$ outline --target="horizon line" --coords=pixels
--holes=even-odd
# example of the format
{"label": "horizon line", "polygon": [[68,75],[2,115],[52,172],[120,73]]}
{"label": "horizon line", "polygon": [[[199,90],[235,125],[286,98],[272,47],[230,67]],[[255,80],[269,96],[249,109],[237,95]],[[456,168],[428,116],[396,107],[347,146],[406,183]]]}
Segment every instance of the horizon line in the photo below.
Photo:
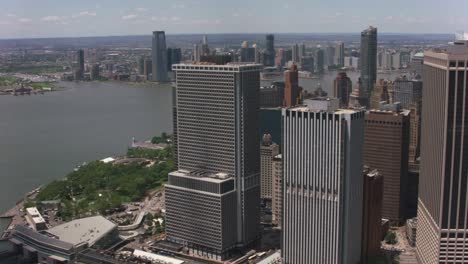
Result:
{"label": "horizon line", "polygon": [[[249,33],[236,32],[232,33],[182,33],[164,34],[167,36],[193,35],[248,35],[275,34],[279,35],[310,34],[322,35],[333,34],[353,35],[360,34],[360,32],[261,32]],[[22,40],[45,39],[78,38],[95,38],[118,37],[132,37],[151,36],[151,33],[147,34],[143,34],[115,35],[107,35],[73,36],[59,36],[53,37],[49,36],[43,37],[10,37],[4,38],[0,37],[0,41],[9,40]],[[455,33],[424,33],[418,32],[378,32],[378,35],[455,35]]]}

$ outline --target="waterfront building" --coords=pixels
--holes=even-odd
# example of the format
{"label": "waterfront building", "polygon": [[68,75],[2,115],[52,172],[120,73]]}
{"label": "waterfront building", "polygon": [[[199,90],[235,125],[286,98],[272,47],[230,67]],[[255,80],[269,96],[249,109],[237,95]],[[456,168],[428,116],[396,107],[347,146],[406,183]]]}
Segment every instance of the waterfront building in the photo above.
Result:
{"label": "waterfront building", "polygon": [[141,75],[145,74],[144,73],[144,64],[145,58],[144,56],[140,56],[138,59],[138,73]]}
{"label": "waterfront building", "polygon": [[146,80],[151,80],[152,72],[152,64],[153,64],[151,59],[145,59],[144,64],[144,74],[146,78]]}
{"label": "waterfront building", "polygon": [[316,57],[315,55],[316,65],[316,72],[320,74],[324,72],[324,51],[320,49],[316,51]]}
{"label": "waterfront building", "polygon": [[314,71],[314,58],[311,56],[305,56],[303,57],[302,57],[300,62],[301,66],[301,70],[303,71],[307,71],[313,73]]}
{"label": "waterfront building", "polygon": [[177,64],[181,62],[182,54],[181,49],[179,48],[168,48],[167,51],[167,69],[168,71],[172,71],[172,65]]}
{"label": "waterfront building", "polygon": [[154,31],[152,39],[152,75],[153,81],[158,82],[167,82],[168,80],[167,58],[166,40],[164,31]]}
{"label": "waterfront building", "polygon": [[172,66],[176,79],[177,140],[178,170],[169,174],[168,182],[165,186],[166,202],[166,232],[168,240],[185,246],[191,254],[199,255],[218,260],[223,260],[229,257],[233,249],[245,247],[258,240],[260,235],[260,164],[259,117],[259,94],[261,65],[253,64],[231,64],[225,65],[203,64],[180,64]]}
{"label": "waterfront building", "polygon": [[340,42],[336,44],[335,49],[334,63],[337,67],[341,68],[344,67],[344,43],[342,42]]}
{"label": "waterfront building", "polygon": [[100,64],[94,64],[91,69],[91,71],[90,76],[91,80],[98,80],[100,77]]}
{"label": "waterfront building", "polygon": [[81,49],[77,51],[77,57],[78,65],[77,74],[78,80],[82,80],[84,79],[85,65],[84,54],[84,50]]}
{"label": "waterfront building", "polygon": [[[363,96],[369,100],[377,77],[377,28],[369,26],[369,28],[361,32],[361,39],[360,62],[361,74],[362,88]],[[368,106],[368,103],[364,105],[364,106]]]}
{"label": "waterfront building", "polygon": [[32,228],[36,231],[41,231],[47,229],[46,223],[44,219],[36,207],[28,207],[30,208],[26,208],[26,219]]}
{"label": "waterfront building", "polygon": [[275,54],[274,41],[274,36],[273,34],[269,34],[267,35],[266,36],[266,48],[265,53],[266,57],[264,63],[265,66],[274,66],[276,53]]}
{"label": "waterfront building", "polygon": [[336,51],[334,46],[327,46],[325,50],[325,55],[324,53],[325,61],[327,66],[333,66],[335,63],[335,55]]}
{"label": "waterfront building", "polygon": [[297,65],[293,64],[290,69],[284,72],[285,85],[284,96],[284,104],[282,104],[286,107],[290,107],[298,104],[300,100],[300,91]]}
{"label": "waterfront building", "polygon": [[339,105],[338,99],[321,98],[304,100],[304,105],[282,109],[283,123],[283,164],[284,168],[283,195],[282,253],[285,264],[356,264],[360,261],[361,255],[362,208],[363,204],[362,147],[364,143],[364,112],[359,110],[338,109]]}
{"label": "waterfront building", "polygon": [[297,43],[295,44],[291,47],[292,53],[292,61],[295,63],[299,63],[300,61],[301,55],[300,57],[299,51],[299,47]]}
{"label": "waterfront building", "polygon": [[382,215],[383,187],[383,176],[376,170],[372,170],[365,166],[363,172],[364,179],[363,204],[362,236],[362,254],[362,264],[366,264],[370,263],[369,258],[380,255],[380,250],[382,237],[381,230]]}
{"label": "waterfront building", "polygon": [[273,166],[273,158],[279,154],[279,146],[272,141],[272,136],[269,134],[264,134],[262,142],[260,146],[260,175],[261,197],[262,200],[266,201],[267,205],[271,204],[272,197],[273,179],[272,172]]}
{"label": "waterfront building", "polygon": [[468,192],[467,188],[468,176],[468,147],[466,139],[468,135],[466,113],[466,95],[468,91],[467,81],[468,71],[468,37],[463,40],[458,40],[448,45],[446,50],[425,51],[424,58],[423,81],[424,85],[421,130],[421,154],[419,192],[417,237],[416,250],[419,261],[423,264],[431,264],[466,263],[468,259],[468,201]]}
{"label": "waterfront building", "polygon": [[351,79],[347,76],[346,72],[339,72],[336,77],[334,81],[334,97],[339,98],[340,102],[340,105],[346,108],[348,106],[349,102],[349,97],[352,92],[352,83]]}
{"label": "waterfront building", "polygon": [[282,156],[283,155],[279,154],[273,158],[272,165],[272,180],[273,184],[272,189],[272,224],[278,227],[282,227],[283,193],[283,165]]}
{"label": "waterfront building", "polygon": [[407,191],[409,129],[410,128],[409,119],[410,110],[400,110],[396,104],[394,112],[390,106],[374,109],[366,112],[365,121],[364,164],[379,171],[384,177],[383,203],[382,210],[382,217],[388,219],[394,223],[399,223],[404,220],[406,208],[405,204]]}

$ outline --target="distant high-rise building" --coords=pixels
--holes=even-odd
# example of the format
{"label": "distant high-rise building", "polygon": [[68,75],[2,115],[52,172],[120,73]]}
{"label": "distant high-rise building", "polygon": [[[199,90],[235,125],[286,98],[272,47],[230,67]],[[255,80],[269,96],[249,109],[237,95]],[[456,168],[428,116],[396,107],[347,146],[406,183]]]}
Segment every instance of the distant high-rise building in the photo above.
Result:
{"label": "distant high-rise building", "polygon": [[424,86],[422,112],[421,145],[421,155],[419,189],[418,220],[416,237],[416,251],[420,263],[429,264],[467,263],[468,259],[468,148],[467,112],[468,76],[468,39],[456,41],[448,46],[446,51],[428,51],[424,53],[423,82]]}
{"label": "distant high-rise building", "polygon": [[283,106],[284,101],[284,97],[285,83],[283,82],[274,82],[271,86],[263,87],[260,88],[260,107],[265,108],[270,108],[279,107]]}
{"label": "distant high-rise building", "polygon": [[296,63],[300,62],[300,57],[301,57],[299,53],[299,47],[297,43],[291,47],[292,53],[292,60],[295,64]]}
{"label": "distant high-rise building", "polygon": [[230,62],[232,62],[232,54],[228,53],[223,53],[225,54],[217,53],[219,54],[211,55],[203,55],[200,57],[200,61],[202,62],[206,62],[213,63],[219,65],[224,65]]}
{"label": "distant high-rise building", "polygon": [[[361,39],[360,62],[362,88],[363,96],[369,100],[377,77],[377,28],[369,27],[369,28],[361,32]],[[368,103],[364,105],[368,107]]]}
{"label": "distant high-rise building", "polygon": [[420,148],[421,122],[422,94],[423,84],[421,80],[409,80],[405,78],[399,78],[395,80],[394,85],[393,101],[401,103],[402,108],[408,109],[411,111],[410,118],[410,135],[409,158],[409,162],[411,166],[419,162],[416,160],[419,158]]}
{"label": "distant high-rise building", "polygon": [[145,74],[144,73],[144,64],[145,58],[144,56],[140,56],[138,59],[138,73],[141,75]]}
{"label": "distant high-rise building", "polygon": [[168,80],[167,57],[166,40],[164,31],[154,31],[152,41],[152,80],[156,82],[167,82]]}
{"label": "distant high-rise building", "polygon": [[284,98],[284,105],[285,107],[289,107],[297,105],[299,102],[300,96],[300,92],[297,65],[293,64],[290,69],[284,72],[285,83]]}
{"label": "distant high-rise building", "polygon": [[267,35],[266,36],[266,48],[265,52],[266,56],[266,60],[264,61],[264,65],[269,66],[274,66],[276,53],[275,54],[274,41],[274,36],[273,34],[269,34]]}
{"label": "distant high-rise building", "polygon": [[394,70],[400,69],[402,65],[401,60],[401,53],[399,52],[395,52],[397,53],[392,54],[392,69],[396,69]]}
{"label": "distant high-rise building", "polygon": [[85,65],[84,54],[84,50],[80,49],[79,51],[78,49],[77,56],[78,64],[78,68],[77,72],[79,72],[79,74],[77,74],[80,80],[82,80],[84,79]]}
{"label": "distant high-rise building", "polygon": [[299,46],[299,50],[298,48],[299,54],[299,60],[297,61],[300,61],[302,57],[306,56],[306,47],[304,43],[301,43]]}
{"label": "distant high-rise building", "polygon": [[91,80],[98,80],[100,77],[100,64],[94,64],[91,69],[91,71],[90,76]]}
{"label": "distant high-rise building", "polygon": [[240,51],[240,62],[255,62],[255,48],[247,47],[242,47]]}
{"label": "distant high-rise building", "polygon": [[424,58],[424,54],[421,52],[414,54],[412,58],[411,59],[410,68],[411,72],[417,80],[418,79],[422,79],[423,70]]}
{"label": "distant high-rise building", "polygon": [[325,63],[327,66],[331,66],[335,64],[335,47],[333,46],[327,46],[325,50],[325,54],[324,55],[325,59]]}
{"label": "distant high-rise building", "polygon": [[341,68],[342,67],[344,67],[344,43],[342,42],[340,42],[336,44],[335,51],[335,57],[334,55],[335,65],[336,65]]}
{"label": "distant high-rise building", "polygon": [[311,56],[306,56],[301,58],[301,70],[304,71],[308,71],[313,73],[314,71],[314,58]]}
{"label": "distant high-rise building", "polygon": [[151,59],[145,59],[144,62],[144,74],[146,78],[146,80],[152,80],[151,75],[152,77],[152,64],[153,64]]}
{"label": "distant high-rise building", "polygon": [[407,186],[409,131],[410,126],[409,122],[410,114],[409,110],[405,110],[396,112],[388,111],[381,111],[379,107],[378,109],[367,111],[365,121],[366,125],[365,130],[364,157],[364,164],[379,171],[384,177],[383,203],[382,210],[382,217],[390,220],[395,223],[399,223],[404,220],[406,208],[406,200]]}
{"label": "distant high-rise building", "polygon": [[380,256],[380,250],[382,237],[381,226],[382,216],[383,186],[384,188],[383,178],[377,170],[371,170],[365,166],[363,171],[364,177],[363,206],[362,237],[362,264],[373,264],[368,260],[372,257]]}
{"label": "distant high-rise building", "polygon": [[283,194],[283,166],[281,153],[273,158],[272,165],[272,178],[273,183],[272,192],[272,224],[280,227],[282,226]]}
{"label": "distant high-rise building", "polygon": [[186,246],[190,253],[220,260],[228,258],[233,249],[249,245],[260,237],[260,153],[258,105],[261,66],[256,64],[213,65],[187,64],[179,64],[172,67],[176,77],[177,139],[178,171],[169,174],[168,182],[165,186],[166,204],[166,232],[168,240]]}
{"label": "distant high-rise building", "polygon": [[316,72],[320,74],[324,72],[324,51],[320,49],[316,51],[316,59],[315,57],[316,63]]}
{"label": "distant high-rise building", "polygon": [[270,134],[265,134],[263,138],[262,143],[260,146],[260,159],[261,167],[260,165],[261,193],[261,199],[266,200],[269,205],[272,199],[273,177],[272,172],[273,166],[273,158],[279,154],[279,146],[273,142]]}
{"label": "distant high-rise building", "polygon": [[199,44],[194,44],[192,52],[193,56],[192,60],[196,62],[200,62],[200,61],[202,54],[201,48]]}
{"label": "distant high-rise building", "polygon": [[341,107],[342,106],[347,107],[349,103],[349,97],[352,92],[352,83],[351,79],[347,76],[346,72],[339,72],[336,77],[334,81],[334,97],[335,97],[339,98]]}
{"label": "distant high-rise building", "polygon": [[364,106],[368,101],[367,102],[367,98],[363,97],[362,86],[361,80],[359,77],[358,81],[353,88],[353,90],[349,97],[349,102],[348,107],[351,108],[355,109],[356,108],[360,108]]}
{"label": "distant high-rise building", "polygon": [[167,63],[167,67],[168,71],[172,71],[172,65],[177,64],[181,62],[182,53],[180,48],[168,48],[167,51],[167,58],[168,56]]}
{"label": "distant high-rise building", "polygon": [[364,112],[356,110],[338,110],[339,103],[338,99],[324,99],[320,100],[304,100],[304,105],[293,108],[283,108],[283,163],[284,169],[283,196],[282,254],[285,264],[356,264],[360,261],[361,251],[363,191],[362,162],[362,148],[364,141]]}
{"label": "distant high-rise building", "polygon": [[371,95],[370,102],[370,109],[378,109],[380,108],[380,104],[383,100],[384,101],[388,103],[392,103],[391,98],[393,98],[390,94],[394,92],[394,83],[390,81],[382,79],[381,79],[375,83],[375,87]]}

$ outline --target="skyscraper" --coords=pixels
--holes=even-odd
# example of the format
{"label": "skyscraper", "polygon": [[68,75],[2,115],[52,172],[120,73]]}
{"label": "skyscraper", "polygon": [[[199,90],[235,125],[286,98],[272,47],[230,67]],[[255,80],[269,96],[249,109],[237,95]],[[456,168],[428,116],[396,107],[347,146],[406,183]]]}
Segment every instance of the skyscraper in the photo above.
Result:
{"label": "skyscraper", "polygon": [[321,49],[320,49],[316,51],[316,59],[315,57],[316,63],[316,72],[320,74],[324,72],[324,51]]}
{"label": "skyscraper", "polygon": [[145,56],[140,56],[138,59],[138,73],[141,75],[145,74],[144,73],[144,66]]}
{"label": "skyscraper", "polygon": [[301,70],[304,71],[314,72],[314,58],[312,56],[308,56],[306,57],[302,57],[301,60]]}
{"label": "skyscraper", "polygon": [[364,164],[379,171],[384,177],[383,203],[382,210],[382,217],[390,220],[394,223],[400,223],[405,218],[408,174],[408,155],[409,133],[410,126],[409,121],[409,110],[395,111],[381,111],[378,107],[377,109],[366,112],[365,123]]}
{"label": "skyscraper", "polygon": [[152,80],[151,76],[152,74],[152,64],[153,64],[151,59],[145,59],[144,62],[144,74],[146,78],[146,80]]}
{"label": "skyscraper", "polygon": [[263,137],[262,143],[260,147],[260,161],[261,165],[260,169],[261,175],[260,173],[261,185],[261,199],[266,200],[269,205],[272,199],[273,177],[272,173],[273,167],[273,158],[279,154],[279,147],[276,143],[272,142],[272,136],[269,134],[265,134]]}
{"label": "skyscraper", "polygon": [[387,80],[381,79],[375,83],[375,87],[372,92],[370,99],[370,109],[379,109],[380,105],[380,102],[384,101],[386,102],[390,102],[390,98],[393,98],[390,93],[393,93],[394,89],[394,85],[393,82]]}
{"label": "skyscraper", "polygon": [[458,40],[448,46],[446,51],[428,51],[424,53],[423,81],[424,85],[422,113],[420,178],[419,185],[418,218],[416,250],[419,261],[423,264],[429,264],[468,263],[468,192],[467,188],[468,174],[468,129],[467,100],[468,88],[467,84],[468,70],[468,39]]}
{"label": "skyscraper", "polygon": [[352,83],[351,79],[347,76],[346,72],[339,72],[336,77],[334,81],[334,97],[335,97],[339,98],[341,107],[342,106],[347,107],[349,103],[349,97],[352,92]]}
{"label": "skyscraper", "polygon": [[353,110],[338,110],[339,104],[338,99],[323,99],[319,100],[304,100],[304,106],[283,109],[283,152],[284,172],[283,193],[284,197],[283,210],[283,222],[282,253],[285,264],[357,264],[360,260],[361,254],[362,206],[363,198],[362,151],[364,132],[364,112]]}
{"label": "skyscraper", "polygon": [[172,65],[177,64],[181,62],[182,53],[180,48],[168,48],[167,51],[167,67],[168,71],[172,71]]}
{"label": "skyscraper", "polygon": [[265,49],[266,56],[266,60],[264,61],[264,65],[269,66],[274,66],[275,60],[275,55],[274,40],[274,36],[273,34],[269,34],[267,35],[266,36],[266,51]]}
{"label": "skyscraper", "polygon": [[164,31],[154,31],[152,41],[152,75],[153,81],[158,82],[167,82],[168,80],[167,57],[166,40]]}
{"label": "skyscraper", "polygon": [[281,227],[282,225],[283,191],[283,168],[282,155],[280,154],[273,158],[272,167],[273,184],[272,197],[272,224]]}
{"label": "skyscraper", "polygon": [[380,250],[382,237],[381,233],[382,209],[382,202],[383,198],[382,194],[384,190],[383,178],[377,170],[370,170],[369,167],[364,167],[363,173],[364,175],[363,210],[362,233],[362,264],[368,264],[369,257],[374,257],[380,255]]}
{"label": "skyscraper", "polygon": [[248,47],[242,47],[240,51],[240,62],[255,62],[255,48],[250,47],[246,46]]}
{"label": "skyscraper", "polygon": [[335,49],[335,55],[334,57],[335,61],[335,65],[336,65],[341,68],[342,67],[344,67],[344,43],[342,42],[340,42],[336,44]]}
{"label": "skyscraper", "polygon": [[297,105],[299,102],[300,96],[300,92],[297,65],[293,64],[290,69],[284,72],[285,83],[284,98],[284,105],[285,107],[289,107]]}
{"label": "skyscraper", "polygon": [[335,47],[333,46],[327,46],[325,50],[325,54],[324,55],[325,59],[325,63],[327,66],[331,66],[335,64]]}
{"label": "skyscraper", "polygon": [[84,50],[80,49],[77,53],[78,67],[78,71],[77,69],[78,74],[77,74],[80,80],[83,80],[84,78],[85,67],[84,62]]}
{"label": "skyscraper", "polygon": [[248,245],[259,238],[260,170],[260,153],[258,109],[261,66],[256,64],[224,65],[179,64],[173,66],[176,78],[177,140],[178,170],[169,174],[168,182],[165,187],[166,199],[166,231],[168,240],[186,246],[191,253],[201,255],[220,260],[228,257],[234,248]]}
{"label": "skyscraper", "polygon": [[299,53],[299,47],[297,43],[295,44],[291,47],[292,53],[292,60],[295,64],[296,63],[300,62],[300,57],[301,57]]}
{"label": "skyscraper", "polygon": [[[377,28],[369,27],[369,28],[361,32],[361,39],[360,62],[362,88],[363,96],[369,100],[377,77]],[[368,102],[367,104],[364,106],[368,106]]]}

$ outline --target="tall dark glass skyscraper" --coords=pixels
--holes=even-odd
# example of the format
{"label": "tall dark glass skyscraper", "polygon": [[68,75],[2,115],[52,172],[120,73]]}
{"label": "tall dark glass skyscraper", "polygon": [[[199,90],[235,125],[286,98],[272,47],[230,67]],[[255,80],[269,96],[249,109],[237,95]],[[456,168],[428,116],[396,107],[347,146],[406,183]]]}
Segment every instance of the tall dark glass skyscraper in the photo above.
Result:
{"label": "tall dark glass skyscraper", "polygon": [[166,40],[164,31],[153,31],[152,46],[152,80],[158,82],[167,82],[168,80],[167,58]]}
{"label": "tall dark glass skyscraper", "polygon": [[228,258],[233,249],[246,246],[259,239],[260,211],[260,174],[259,109],[259,94],[261,65],[251,64],[216,65],[212,64],[178,64],[173,66],[176,78],[176,108],[175,117],[176,150],[178,170],[169,174],[168,182],[165,187],[166,203],[166,231],[168,240],[186,246],[191,253],[219,260]]}
{"label": "tall dark glass skyscraper", "polygon": [[85,69],[84,60],[84,50],[80,49],[77,53],[78,67],[79,74],[78,75],[80,80],[84,79],[84,73]]}
{"label": "tall dark glass skyscraper", "polygon": [[423,81],[424,85],[422,110],[421,137],[421,157],[418,208],[418,218],[416,252],[421,264],[437,264],[468,263],[468,118],[468,40],[455,42],[444,51],[430,51],[424,53]]}
{"label": "tall dark glass skyscraper", "polygon": [[316,63],[316,72],[320,74],[324,72],[324,65],[325,55],[323,50],[321,49],[320,49],[316,51],[316,59],[315,57]]}
{"label": "tall dark glass skyscraper", "polygon": [[273,34],[270,34],[266,35],[266,59],[263,63],[267,66],[274,66],[275,62],[275,55],[274,40],[274,36]]}
{"label": "tall dark glass skyscraper", "polygon": [[361,43],[360,58],[361,78],[362,84],[361,84],[363,95],[361,95],[367,99],[367,106],[377,77],[377,28],[371,27],[361,32]]}

